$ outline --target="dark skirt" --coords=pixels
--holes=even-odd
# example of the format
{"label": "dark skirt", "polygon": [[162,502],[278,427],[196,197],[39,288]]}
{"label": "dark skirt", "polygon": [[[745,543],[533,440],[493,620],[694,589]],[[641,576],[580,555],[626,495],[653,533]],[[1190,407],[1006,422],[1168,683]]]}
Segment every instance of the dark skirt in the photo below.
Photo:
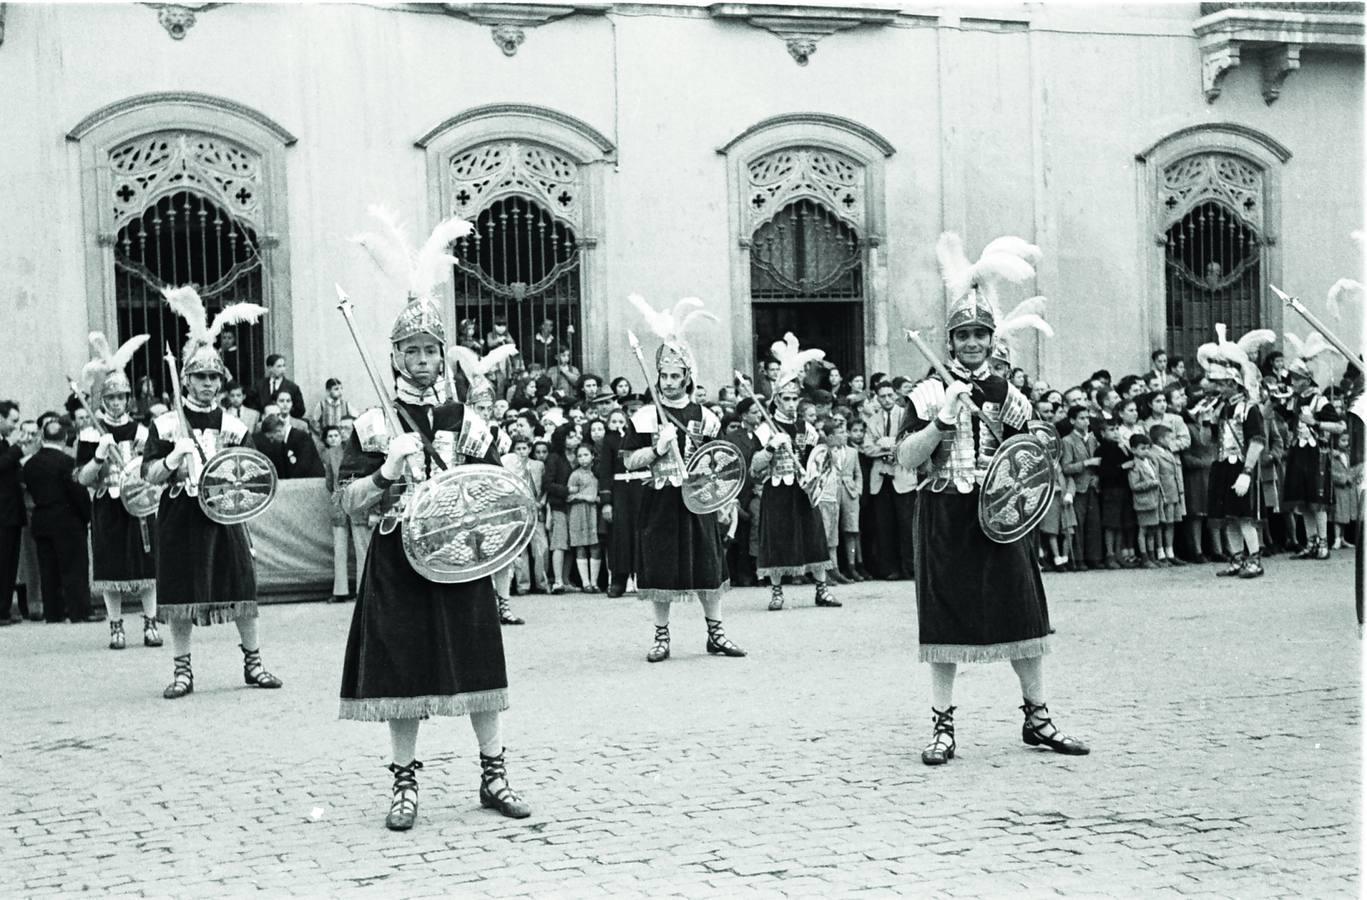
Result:
{"label": "dark skirt", "polygon": [[1286,504],[1305,503],[1328,505],[1332,504],[1333,490],[1330,453],[1327,448],[1309,447],[1295,447],[1290,450],[1287,457],[1285,481],[1281,499]]}
{"label": "dark skirt", "polygon": [[1100,494],[1101,520],[1103,529],[1117,530],[1135,529],[1139,525],[1133,503],[1133,494],[1127,486],[1101,487]]}
{"label": "dark skirt", "polygon": [[344,659],[339,718],[374,722],[508,709],[506,668],[497,601],[490,576],[465,584],[437,584],[415,573],[403,550],[400,528],[385,535],[374,529],[358,591]]}
{"label": "dark skirt", "polygon": [[635,572],[635,553],[639,512],[645,485],[640,481],[614,481],[611,488],[612,508],[612,521],[609,526],[608,567],[614,578],[625,578]]}
{"label": "dark skirt", "polygon": [[204,516],[197,499],[183,492],[173,498],[169,489],[162,494],[157,519],[156,585],[158,601],[158,621],[186,621],[204,625],[257,617],[257,603],[255,571],[246,526],[217,524]]}
{"label": "dark skirt", "polygon": [[978,492],[921,492],[915,516],[916,585],[921,662],[973,662],[1037,657],[1049,651],[1049,617],[1044,589],[1036,557],[1037,543],[1029,537],[1004,545],[989,540],[981,531],[977,515]]}
{"label": "dark skirt", "polygon": [[1183,472],[1186,513],[1188,517],[1203,517],[1207,515],[1209,503],[1209,467],[1184,468]]}
{"label": "dark skirt", "polygon": [[[157,573],[155,553],[157,524],[154,517],[142,522],[128,513],[120,500],[105,495],[94,499],[92,506],[91,530],[93,591],[127,593],[155,586]],[[147,548],[143,547],[145,529]]]}
{"label": "dark skirt", "polygon": [[668,486],[643,488],[637,523],[636,569],[637,599],[653,602],[708,601],[720,598],[729,587],[723,542],[724,535],[715,513],[700,516],[689,511],[684,504],[680,487]]}
{"label": "dark skirt", "polygon": [[777,578],[823,572],[833,567],[823,521],[818,511],[813,507],[807,494],[798,483],[774,485],[766,480],[762,486],[760,509],[757,572],[760,577]]}
{"label": "dark skirt", "polygon": [[1241,464],[1224,461],[1217,461],[1211,466],[1209,484],[1208,517],[1214,519],[1258,519],[1260,509],[1260,480],[1256,477],[1251,477],[1250,488],[1242,498],[1236,495],[1232,487],[1243,470]]}

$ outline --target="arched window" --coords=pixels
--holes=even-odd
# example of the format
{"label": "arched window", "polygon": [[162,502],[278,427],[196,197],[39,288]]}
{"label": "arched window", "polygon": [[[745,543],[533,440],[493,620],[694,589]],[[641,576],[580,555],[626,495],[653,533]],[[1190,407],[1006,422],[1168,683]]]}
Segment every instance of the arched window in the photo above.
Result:
{"label": "arched window", "polygon": [[794,113],[759,121],[717,150],[727,157],[731,215],[735,238],[732,262],[733,296],[749,300],[732,306],[732,357],[758,365],[769,353],[769,347],[790,330],[806,345],[822,347],[829,360],[846,372],[862,371],[869,366],[887,367],[887,303],[876,295],[877,286],[886,282],[886,265],[879,252],[885,223],[883,183],[884,160],[895,151],[879,134],[849,119],[818,113]]}
{"label": "arched window", "polygon": [[265,304],[271,312],[260,324],[234,328],[219,341],[226,364],[235,377],[246,382],[261,375],[267,352],[291,353],[292,325],[285,189],[285,148],[296,142],[294,136],[263,114],[227,99],[189,92],[167,92],[134,96],[99,109],[76,125],[66,136],[80,148],[86,246],[86,271],[89,326],[121,339],[143,332],[152,338],[131,365],[134,377],[150,376],[159,391],[170,387],[163,357],[166,344],[179,351],[185,336],[185,325],[165,308],[160,291],[165,286],[194,284],[212,315],[227,304],[248,301]]}
{"label": "arched window", "polygon": [[1186,157],[1163,169],[1161,201],[1165,211],[1165,275],[1166,347],[1174,355],[1190,359],[1201,344],[1213,339],[1215,322],[1226,323],[1233,337],[1262,326],[1261,301],[1264,284],[1261,241],[1263,178],[1258,168],[1236,156],[1216,152]]}
{"label": "arched window", "polygon": [[[114,227],[115,308],[120,342],[135,334],[149,334],[152,338],[131,364],[134,382],[148,374],[159,389],[169,389],[162,349],[169,344],[178,354],[185,338],[185,325],[162,301],[161,289],[186,284],[196,285],[211,317],[225,305],[246,301],[264,303],[263,268],[259,234],[260,160],[254,154],[221,138],[189,132],[162,132],[125,143],[110,154]],[[219,341],[230,373],[240,380],[249,380],[264,369],[265,345],[263,325],[237,325]]]}

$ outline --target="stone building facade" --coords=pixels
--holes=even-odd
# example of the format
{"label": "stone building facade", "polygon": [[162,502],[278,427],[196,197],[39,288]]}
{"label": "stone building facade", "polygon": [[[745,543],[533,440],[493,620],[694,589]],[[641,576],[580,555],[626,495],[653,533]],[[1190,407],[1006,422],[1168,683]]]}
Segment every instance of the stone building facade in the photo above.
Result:
{"label": "stone building facade", "polygon": [[[401,296],[347,238],[372,226],[368,204],[392,207],[419,239],[441,215],[461,213],[477,224],[445,299],[453,329],[465,318],[481,338],[501,314],[525,348],[543,318],[592,370],[637,376],[624,333],[637,324],[624,297],[638,291],[658,305],[697,295],[721,318],[694,333],[704,382],[715,385],[789,328],[847,370],[922,372],[925,363],[902,337],[912,327],[940,341],[944,299],[932,247],[942,229],[961,231],[971,253],[1000,233],[1027,236],[1045,251],[1036,281],[1019,295],[1046,294],[1057,338],[1019,348],[1020,364],[1060,385],[1100,367],[1139,372],[1155,346],[1189,354],[1216,322],[1306,331],[1265,286],[1279,283],[1323,316],[1325,291],[1338,277],[1361,277],[1361,249],[1349,237],[1363,222],[1363,4],[980,4],[960,6],[585,3],[0,5],[0,395],[52,406],[86,358],[86,332],[152,331],[157,345],[180,338],[157,308],[156,288],[167,281],[199,283],[212,305],[252,298],[272,308],[262,326],[240,331],[228,356],[253,381],[267,352],[283,352],[312,403],[327,376],[343,377],[355,402],[372,401],[335,302],[334,282],[348,289],[377,356]],[[162,378],[158,353],[147,352],[137,370]]]}

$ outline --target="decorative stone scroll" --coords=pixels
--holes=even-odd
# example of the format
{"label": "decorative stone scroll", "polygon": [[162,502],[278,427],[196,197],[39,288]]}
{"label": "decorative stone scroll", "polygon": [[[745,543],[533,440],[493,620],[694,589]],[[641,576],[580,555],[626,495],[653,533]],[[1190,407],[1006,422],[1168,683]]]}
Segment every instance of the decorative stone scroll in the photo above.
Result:
{"label": "decorative stone scroll", "polygon": [[1206,153],[1186,157],[1164,168],[1159,181],[1159,200],[1164,211],[1162,226],[1165,230],[1173,223],[1179,221],[1191,210],[1203,202],[1213,200],[1227,207],[1258,232],[1263,231],[1265,186],[1263,171],[1236,155],[1221,153]]}
{"label": "decorative stone scroll", "polygon": [[582,225],[579,166],[569,158],[542,145],[521,141],[502,141],[482,144],[459,153],[451,158],[447,168],[453,214],[473,221],[482,210],[500,197],[512,194],[529,196],[578,233]]}
{"label": "decorative stone scroll", "polygon": [[866,201],[864,167],[848,156],[823,148],[788,148],[769,153],[750,163],[747,168],[748,180],[745,234],[752,234],[757,227],[770,219],[791,202],[802,197],[812,198],[862,233],[866,227],[865,218]]}
{"label": "decorative stone scroll", "polygon": [[236,218],[262,231],[262,165],[259,156],[222,138],[196,132],[163,132],[141,137],[121,145],[109,153],[115,232],[166,194],[186,189],[203,193]]}

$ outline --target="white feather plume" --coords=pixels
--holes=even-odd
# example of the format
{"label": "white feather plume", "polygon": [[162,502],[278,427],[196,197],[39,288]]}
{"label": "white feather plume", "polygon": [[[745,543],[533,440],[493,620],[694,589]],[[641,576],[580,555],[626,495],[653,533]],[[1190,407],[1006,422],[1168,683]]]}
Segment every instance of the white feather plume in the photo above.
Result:
{"label": "white feather plume", "polygon": [[267,308],[258,304],[244,302],[225,306],[215,317],[207,332],[208,342],[212,343],[226,326],[241,324],[253,324],[268,312]]}
{"label": "white feather plume", "polygon": [[1042,296],[1035,296],[1021,302],[1008,314],[997,317],[998,326],[997,330],[998,334],[1013,335],[1032,328],[1050,339],[1055,336],[1054,330],[1044,318],[1044,313],[1047,300]]}
{"label": "white feather plume", "polygon": [[1004,253],[1021,258],[1032,266],[1038,265],[1043,255],[1039,247],[1028,242],[1020,237],[1007,235],[999,237],[989,242],[983,250],[981,256],[986,256],[996,253]]}
{"label": "white feather plume", "polygon": [[150,335],[143,334],[135,336],[122,344],[115,352],[106,358],[111,371],[122,372],[127,366],[136,352],[144,346],[150,339]]}
{"label": "white feather plume", "polygon": [[1287,332],[1282,336],[1293,358],[1305,358],[1305,343],[1296,335],[1290,332]]}
{"label": "white feather plume", "polygon": [[458,260],[450,252],[452,244],[471,233],[473,226],[467,220],[454,216],[438,224],[419,251],[414,262],[411,289],[418,296],[427,296],[440,284],[449,279]]}
{"label": "white feather plume", "polygon": [[1332,315],[1337,319],[1342,316],[1341,303],[1350,298],[1355,298],[1360,300],[1363,294],[1363,285],[1353,279],[1341,278],[1332,285],[1327,294],[1327,305]]}
{"label": "white feather plume", "polygon": [[81,370],[80,384],[87,394],[93,397],[96,393],[95,385],[103,381],[109,374],[106,361],[98,357],[86,363]]}
{"label": "white feather plume", "polygon": [[1243,334],[1236,343],[1238,347],[1249,360],[1253,359],[1257,354],[1260,348],[1276,341],[1276,333],[1269,329],[1256,329]]}
{"label": "white feather plume", "polygon": [[509,343],[498,346],[488,354],[481,357],[468,347],[457,345],[452,346],[448,351],[449,360],[461,368],[472,381],[483,378],[496,367],[510,359],[519,352],[514,344]]}
{"label": "white feather plume", "polygon": [[110,344],[106,336],[103,332],[93,331],[88,334],[88,342],[94,354],[94,359],[102,361],[109,361],[113,356]]}
{"label": "white feather plume", "polygon": [[782,341],[777,341],[772,344],[771,351],[780,366],[776,387],[800,378],[809,363],[824,360],[825,352],[815,348],[803,350],[794,334],[788,331]]}
{"label": "white feather plume", "polygon": [[631,294],[628,299],[639,311],[654,334],[662,339],[668,340],[673,338],[675,333],[673,318],[669,312],[655,310],[645,298],[638,294]]}
{"label": "white feather plume", "polygon": [[208,321],[207,310],[198,292],[191,285],[177,288],[163,288],[162,292],[164,299],[174,312],[186,321],[189,328],[190,343],[212,343],[208,336]]}
{"label": "white feather plume", "polygon": [[954,288],[963,278],[963,274],[968,271],[971,265],[964,252],[962,240],[958,234],[953,232],[943,232],[936,243],[936,253],[944,283],[954,294],[956,298],[961,293]]}
{"label": "white feather plume", "polygon": [[472,224],[458,217],[451,217],[438,224],[420,248],[415,249],[403,224],[393,211],[378,205],[370,205],[367,212],[381,224],[380,230],[358,234],[351,239],[361,245],[390,280],[402,286],[414,297],[428,297],[435,287],[450,277],[457,260],[450,252],[451,244],[472,232]]}

